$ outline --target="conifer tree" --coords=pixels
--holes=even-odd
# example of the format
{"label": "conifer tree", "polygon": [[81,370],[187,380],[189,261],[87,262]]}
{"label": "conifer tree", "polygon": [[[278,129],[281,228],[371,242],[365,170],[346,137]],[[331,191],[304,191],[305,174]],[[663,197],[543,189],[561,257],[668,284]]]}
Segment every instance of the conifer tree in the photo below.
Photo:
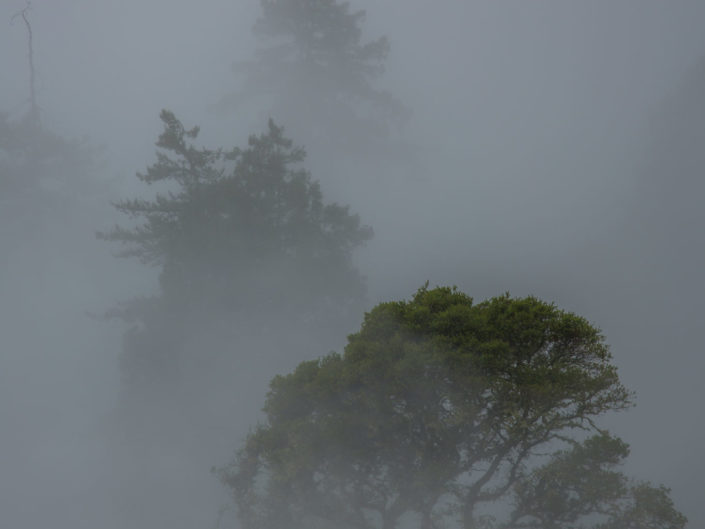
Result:
{"label": "conifer tree", "polygon": [[239,64],[236,69],[240,82],[240,89],[224,101],[237,104],[266,94],[270,98],[268,111],[280,120],[302,132],[311,132],[313,136],[361,141],[365,137],[380,137],[387,132],[389,125],[403,121],[408,113],[407,109],[388,92],[374,85],[384,71],[390,45],[386,36],[365,42],[362,27],[365,17],[365,11],[351,9],[349,3],[336,0],[261,0],[261,15],[253,29],[260,44],[255,59]]}
{"label": "conifer tree", "polygon": [[270,119],[266,133],[250,136],[247,148],[211,149],[194,146],[199,128],[186,129],[170,110],[160,113],[164,128],[157,142],[157,162],[136,176],[143,182],[163,187],[153,199],[132,199],[116,202],[117,209],[139,222],[135,227],[118,226],[98,237],[122,244],[121,256],[135,257],[160,269],[160,291],[154,298],[133,301],[123,314],[142,323],[128,335],[128,364],[168,372],[175,357],[175,343],[184,343],[180,333],[194,331],[201,324],[220,320],[236,325],[255,325],[259,321],[281,318],[310,325],[335,325],[360,308],[364,295],[364,281],[352,262],[352,252],[373,235],[346,206],[325,203],[320,187],[302,166],[305,150],[294,145]]}

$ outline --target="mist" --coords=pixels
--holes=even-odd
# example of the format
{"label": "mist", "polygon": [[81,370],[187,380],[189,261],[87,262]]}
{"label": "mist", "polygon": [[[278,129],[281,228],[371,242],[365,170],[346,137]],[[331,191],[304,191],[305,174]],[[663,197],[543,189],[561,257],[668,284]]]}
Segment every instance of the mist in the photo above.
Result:
{"label": "mist", "polygon": [[[455,285],[479,301],[498,294],[533,295],[584,316],[603,331],[625,385],[636,392],[637,408],[604,418],[608,428],[632,445],[627,471],[638,478],[665,484],[692,528],[705,525],[701,484],[705,463],[699,452],[705,441],[699,404],[704,401],[702,339],[705,251],[702,210],[705,127],[705,5],[697,1],[557,2],[442,2],[354,0],[351,9],[364,9],[363,42],[386,37],[391,45],[382,73],[371,81],[376,91],[391,95],[403,111],[383,134],[375,128],[376,109],[353,123],[344,114],[316,113],[318,87],[301,80],[300,105],[286,105],[287,91],[255,83],[255,97],[224,105],[243,85],[242,64],[253,60],[263,41],[251,30],[262,13],[258,1],[240,1],[116,3],[34,0],[26,14],[32,30],[40,128],[20,137],[20,148],[8,140],[30,114],[27,30],[19,14],[27,4],[13,0],[0,6],[0,57],[2,74],[0,155],[0,407],[0,510],[4,526],[16,528],[237,527],[228,492],[210,470],[228,464],[244,437],[258,425],[270,378],[344,346],[347,335],[358,330],[364,312],[383,301],[407,299],[422,285]],[[135,226],[111,204],[135,198],[150,200],[172,183],[149,185],[135,177],[157,162],[154,145],[163,128],[159,111],[172,110],[186,129],[199,125],[195,146],[247,149],[249,135],[265,135],[270,116],[307,155],[300,163],[320,185],[324,203],[346,205],[375,236],[351,249],[351,261],[365,281],[364,295],[350,302],[350,312],[333,313],[321,298],[307,297],[311,287],[288,267],[257,272],[265,285],[248,299],[250,310],[190,308],[178,324],[158,322],[178,345],[179,377],[131,386],[124,365],[130,330],[145,325],[103,315],[137,298],[160,298],[165,287],[161,268],[114,256],[122,246],[95,238],[115,226]],[[3,185],[23,167],[21,184]],[[355,275],[330,280],[337,288]]]}

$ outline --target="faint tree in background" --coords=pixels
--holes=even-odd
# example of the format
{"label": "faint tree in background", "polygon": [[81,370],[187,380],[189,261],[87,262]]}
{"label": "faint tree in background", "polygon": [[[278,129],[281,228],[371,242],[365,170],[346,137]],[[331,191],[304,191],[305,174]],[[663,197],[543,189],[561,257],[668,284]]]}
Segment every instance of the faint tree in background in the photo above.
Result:
{"label": "faint tree in background", "polygon": [[272,115],[301,133],[308,133],[317,139],[334,140],[357,143],[383,137],[391,124],[403,122],[409,111],[388,92],[375,87],[375,82],[383,72],[390,46],[386,36],[364,43],[362,27],[365,11],[351,11],[349,3],[335,0],[260,0],[262,13],[253,29],[260,42],[255,59],[236,65],[236,72],[241,79],[240,90],[225,99],[222,103],[233,105],[248,104],[255,98],[267,96]]}
{"label": "faint tree in background", "polygon": [[667,489],[629,480],[618,468],[628,453],[628,445],[599,427],[595,420],[604,413],[631,407],[631,395],[620,382],[601,333],[582,318],[532,297],[517,299],[505,295],[475,305],[470,297],[451,288],[422,289],[408,302],[382,303],[366,315],[360,332],[352,335],[343,355],[333,354],[300,364],[291,375],[274,377],[264,410],[267,420],[248,436],[235,461],[220,474],[233,493],[243,529],[354,528],[360,529],[410,527],[426,529],[446,527],[513,529],[683,529],[686,519],[674,508]]}
{"label": "faint tree in background", "polygon": [[[219,149],[196,148],[191,141],[197,139],[199,128],[186,129],[170,111],[160,113],[164,128],[158,140],[157,162],[137,177],[143,182],[163,186],[154,199],[123,200],[115,204],[118,210],[141,223],[133,227],[118,227],[98,237],[123,244],[122,256],[139,258],[143,263],[160,267],[160,292],[158,297],[131,302],[123,314],[139,323],[126,337],[125,359],[128,375],[149,381],[169,374],[178,362],[176,351],[204,324],[217,320],[233,325],[261,325],[267,321],[282,320],[313,328],[339,325],[360,309],[364,296],[364,281],[352,262],[352,252],[373,235],[346,206],[325,203],[318,183],[301,166],[306,154],[302,148],[296,147],[270,119],[266,133],[250,136],[247,148]],[[238,344],[226,344],[234,350]]]}
{"label": "faint tree in background", "polygon": [[63,205],[55,207],[50,203],[56,199],[63,200],[69,197],[76,198],[98,190],[94,174],[98,167],[98,150],[85,141],[69,140],[53,132],[42,125],[39,106],[36,95],[33,32],[28,16],[32,4],[27,2],[26,7],[12,16],[11,23],[21,18],[26,28],[27,35],[29,78],[28,98],[29,108],[19,119],[13,119],[6,113],[0,111],[0,220],[5,226],[18,222],[22,225],[17,228],[26,236],[29,219],[32,223],[41,224],[46,221],[57,222],[57,217],[48,216],[67,209]]}
{"label": "faint tree in background", "polygon": [[88,145],[85,141],[68,140],[42,127],[29,115],[19,120],[11,120],[7,114],[0,113],[0,191],[4,199],[13,194],[23,193],[37,188],[42,182],[50,189],[57,189],[73,183],[89,184],[90,174],[95,170],[97,150]]}
{"label": "faint tree in background", "polygon": [[39,127],[40,118],[39,113],[39,109],[36,98],[35,81],[34,53],[33,44],[33,33],[31,25],[28,18],[28,13],[31,9],[31,3],[27,0],[26,6],[12,17],[11,22],[18,18],[22,19],[26,27],[28,39],[28,55],[29,77],[29,97],[30,109],[27,120]]}

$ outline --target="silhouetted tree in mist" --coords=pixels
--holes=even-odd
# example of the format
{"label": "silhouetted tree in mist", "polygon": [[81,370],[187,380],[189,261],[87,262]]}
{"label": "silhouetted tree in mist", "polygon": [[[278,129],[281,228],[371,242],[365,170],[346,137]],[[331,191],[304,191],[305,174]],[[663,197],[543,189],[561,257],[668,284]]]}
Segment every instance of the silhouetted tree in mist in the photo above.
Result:
{"label": "silhouetted tree in mist", "polygon": [[43,127],[30,114],[19,120],[12,120],[5,114],[0,114],[0,191],[5,199],[13,194],[30,192],[41,187],[54,190],[74,185],[78,187],[89,184],[96,165],[95,150],[84,142],[75,140],[68,140]]}
{"label": "silhouetted tree in mist", "polygon": [[33,230],[45,231],[48,226],[59,226],[70,216],[75,216],[78,211],[73,207],[65,207],[67,203],[78,204],[85,196],[97,194],[99,188],[95,176],[98,165],[97,149],[82,141],[67,139],[43,126],[35,89],[35,71],[32,27],[28,17],[30,5],[27,1],[27,6],[12,17],[12,21],[21,18],[27,30],[29,78],[28,99],[29,107],[19,118],[13,119],[7,113],[0,111],[0,222],[11,239],[17,241],[26,240]]}
{"label": "silhouetted tree in mist", "polygon": [[349,150],[355,144],[383,137],[390,125],[404,120],[408,113],[404,106],[389,93],[375,86],[375,81],[383,72],[390,46],[386,36],[365,43],[361,35],[365,12],[351,10],[349,3],[336,0],[260,0],[262,12],[253,29],[260,42],[255,59],[236,66],[241,89],[224,100],[224,104],[250,104],[254,99],[266,96],[269,113],[298,132],[318,139],[346,142]]}
{"label": "silhouetted tree in mist", "polygon": [[33,32],[28,17],[28,13],[31,9],[31,3],[27,0],[25,7],[14,15],[11,20],[13,22],[18,18],[22,18],[27,31],[28,54],[29,78],[29,98],[30,108],[28,113],[27,120],[36,125],[39,125],[39,107],[37,103],[35,84],[36,75],[34,62]]}
{"label": "silhouetted tree in mist", "polygon": [[[3,244],[23,244],[38,235],[43,242],[50,242],[51,238],[47,239],[47,230],[52,230],[54,238],[61,236],[76,237],[75,230],[62,230],[88,212],[90,199],[98,197],[104,189],[100,179],[96,178],[99,163],[98,150],[85,141],[67,139],[44,127],[31,113],[14,121],[0,111],[0,219]],[[85,236],[90,238],[90,230],[86,229]]]}
{"label": "silhouetted tree in mist", "polygon": [[43,126],[35,89],[35,72],[32,28],[28,18],[28,13],[31,7],[28,1],[27,6],[12,17],[13,21],[21,17],[27,30],[28,40],[29,91],[28,98],[29,108],[19,119],[11,119],[7,113],[0,112],[0,205],[10,218],[17,218],[18,214],[30,211],[34,221],[38,220],[51,208],[45,201],[53,197],[86,194],[95,188],[94,173],[97,167],[97,151],[84,141],[66,139]]}
{"label": "silhouetted tree in mist", "polygon": [[292,374],[273,378],[264,409],[267,420],[248,436],[232,465],[221,471],[222,479],[232,490],[243,529],[353,528],[369,529],[462,527],[468,529],[683,529],[687,520],[675,509],[666,489],[630,480],[618,470],[629,451],[626,443],[599,427],[596,421],[604,413],[631,407],[632,395],[621,383],[600,332],[584,319],[535,298],[510,298],[507,294],[475,305],[470,297],[452,288],[420,289],[411,301],[380,304],[367,314],[359,332],[350,336],[343,355],[334,354],[300,364]]}
{"label": "silhouetted tree in mist", "polygon": [[[373,235],[346,206],[325,203],[319,185],[301,165],[306,155],[270,120],[266,133],[250,136],[247,148],[218,149],[198,148],[191,143],[198,137],[199,128],[186,129],[173,113],[165,110],[160,114],[165,128],[158,140],[157,162],[136,176],[144,183],[163,186],[154,198],[117,201],[116,208],[140,223],[132,227],[118,227],[98,237],[123,244],[122,256],[139,258],[143,263],[159,267],[160,290],[156,297],[132,301],[122,314],[140,324],[127,334],[124,362],[131,377],[160,378],[174,369],[185,340],[218,322],[230,327],[263,325],[268,321],[285,321],[313,329],[338,325],[360,309],[364,296],[364,281],[352,262],[352,252]],[[241,357],[237,343],[223,344]],[[196,349],[185,354],[201,354]]]}

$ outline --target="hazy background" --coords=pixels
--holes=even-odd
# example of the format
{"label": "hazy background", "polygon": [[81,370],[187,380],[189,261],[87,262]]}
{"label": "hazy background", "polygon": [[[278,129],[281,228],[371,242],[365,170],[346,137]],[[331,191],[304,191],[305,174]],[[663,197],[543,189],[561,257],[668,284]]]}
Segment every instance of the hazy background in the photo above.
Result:
{"label": "hazy background", "polygon": [[[703,151],[705,139],[705,4],[699,1],[487,2],[368,0],[351,3],[368,11],[365,29],[371,38],[387,34],[393,46],[381,84],[411,108],[414,114],[398,137],[407,146],[398,160],[371,156],[359,165],[309,148],[308,164],[329,198],[349,204],[376,233],[357,259],[368,280],[369,303],[407,297],[424,282],[456,285],[479,300],[508,290],[514,295],[534,294],[585,316],[603,329],[625,383],[637,392],[637,408],[605,421],[632,446],[629,473],[672,487],[673,499],[695,528],[705,525],[702,501],[705,447],[702,325],[704,320]],[[187,126],[200,124],[204,144],[240,145],[249,133],[263,131],[267,116],[256,111],[216,112],[212,105],[237,86],[231,63],[251,57],[255,44],[250,30],[260,10],[257,1],[138,1],[34,0],[29,17],[33,28],[38,101],[44,126],[68,138],[84,137],[103,148],[91,191],[69,185],[52,187],[52,210],[33,212],[0,196],[0,516],[7,527],[213,527],[226,496],[208,467],[223,464],[256,418],[270,375],[291,369],[302,357],[275,364],[253,360],[244,371],[224,412],[232,412],[232,424],[213,434],[212,452],[191,459],[147,443],[137,462],[132,462],[134,439],[115,425],[122,324],[90,318],[121,300],[155,288],[155,272],[111,256],[111,245],[95,240],[94,232],[117,221],[109,201],[145,192],[133,175],[153,162],[160,108],[172,108]],[[27,35],[21,19],[10,20],[26,4],[9,0],[0,3],[0,109],[19,119],[28,109]]]}

